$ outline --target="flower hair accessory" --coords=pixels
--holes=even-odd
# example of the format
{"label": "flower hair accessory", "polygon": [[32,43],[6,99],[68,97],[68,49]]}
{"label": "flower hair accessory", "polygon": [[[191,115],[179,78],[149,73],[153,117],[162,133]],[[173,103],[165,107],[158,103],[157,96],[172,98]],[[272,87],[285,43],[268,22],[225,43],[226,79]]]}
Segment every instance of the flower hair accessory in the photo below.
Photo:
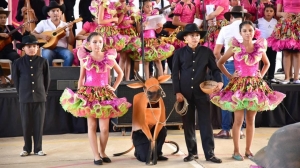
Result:
{"label": "flower hair accessory", "polygon": [[254,38],[257,39],[261,38],[261,32],[257,27],[255,30]]}

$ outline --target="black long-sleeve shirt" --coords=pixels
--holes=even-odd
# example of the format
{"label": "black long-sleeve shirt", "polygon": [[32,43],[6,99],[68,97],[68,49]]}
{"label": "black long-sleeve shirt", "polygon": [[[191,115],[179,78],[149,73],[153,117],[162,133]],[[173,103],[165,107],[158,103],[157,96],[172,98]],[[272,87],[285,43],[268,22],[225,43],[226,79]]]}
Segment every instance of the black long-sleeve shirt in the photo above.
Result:
{"label": "black long-sleeve shirt", "polygon": [[36,102],[46,102],[46,97],[50,83],[50,74],[48,62],[45,58],[38,56],[32,56],[24,55],[24,56],[14,61],[13,67],[12,70],[13,71],[12,76],[17,92],[19,95],[19,102],[23,103]]}
{"label": "black long-sleeve shirt", "polygon": [[175,93],[181,93],[187,99],[191,99],[193,95],[197,98],[201,98],[206,97],[206,94],[201,90],[199,86],[202,82],[206,80],[207,68],[209,68],[212,72],[214,80],[218,82],[222,82],[221,72],[216,64],[215,59],[213,52],[209,48],[202,46],[198,45],[194,51],[188,45],[175,51],[173,61],[172,76],[173,84],[173,88]]}

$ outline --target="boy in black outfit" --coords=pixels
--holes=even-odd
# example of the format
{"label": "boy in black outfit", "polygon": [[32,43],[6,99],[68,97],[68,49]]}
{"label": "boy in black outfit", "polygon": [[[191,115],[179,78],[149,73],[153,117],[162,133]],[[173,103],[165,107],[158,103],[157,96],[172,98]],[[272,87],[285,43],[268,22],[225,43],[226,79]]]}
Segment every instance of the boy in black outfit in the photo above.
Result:
{"label": "boy in black outfit", "polygon": [[14,81],[17,92],[19,96],[21,118],[23,131],[23,135],[25,143],[23,150],[20,154],[20,156],[27,156],[31,153],[32,149],[32,141],[31,137],[33,133],[34,147],[34,154],[41,156],[47,155],[42,151],[42,139],[43,129],[45,114],[45,105],[47,93],[50,82],[50,77],[48,61],[44,58],[36,55],[39,48],[44,43],[39,43],[35,37],[31,35],[22,37],[22,43],[19,43],[15,46],[19,49],[25,52],[24,56],[16,60],[13,65],[13,69],[12,77]]}

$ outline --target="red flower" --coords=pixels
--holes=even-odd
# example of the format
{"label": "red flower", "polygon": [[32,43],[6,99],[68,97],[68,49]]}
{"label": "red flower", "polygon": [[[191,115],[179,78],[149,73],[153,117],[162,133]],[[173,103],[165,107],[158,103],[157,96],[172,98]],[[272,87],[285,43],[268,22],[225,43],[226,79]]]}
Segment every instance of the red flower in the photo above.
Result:
{"label": "red flower", "polygon": [[254,38],[258,39],[259,38],[261,37],[261,32],[257,27],[255,30]]}

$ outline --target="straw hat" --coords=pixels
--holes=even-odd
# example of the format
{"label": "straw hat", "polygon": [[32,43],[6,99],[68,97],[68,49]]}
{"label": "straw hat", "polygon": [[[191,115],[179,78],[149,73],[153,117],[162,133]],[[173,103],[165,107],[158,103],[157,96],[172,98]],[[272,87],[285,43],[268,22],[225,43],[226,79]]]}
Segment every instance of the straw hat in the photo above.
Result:
{"label": "straw hat", "polygon": [[213,93],[213,91],[218,85],[219,84],[215,81],[214,81],[208,80],[210,81],[205,81],[200,84],[200,88],[204,93],[209,94]]}

